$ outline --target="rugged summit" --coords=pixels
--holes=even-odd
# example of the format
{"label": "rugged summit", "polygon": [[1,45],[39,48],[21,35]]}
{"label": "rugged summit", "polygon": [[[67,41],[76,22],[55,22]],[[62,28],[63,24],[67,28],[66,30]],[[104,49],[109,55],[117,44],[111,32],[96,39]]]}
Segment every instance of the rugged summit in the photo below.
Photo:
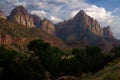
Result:
{"label": "rugged summit", "polygon": [[11,21],[16,22],[25,26],[29,28],[38,28],[44,31],[44,32],[48,32],[46,33],[53,35],[55,34],[55,28],[54,24],[50,21],[46,19],[42,20],[39,16],[31,14],[29,14],[27,10],[22,6],[19,6],[14,9],[12,11],[10,15],[9,17],[8,15],[8,19]]}
{"label": "rugged summit", "polygon": [[81,28],[80,30],[82,31],[86,31],[87,30],[94,34],[98,36],[103,36],[103,32],[102,28],[101,28],[99,23],[95,20],[89,16],[87,15],[86,14],[82,9],[73,19],[73,21],[77,22],[75,23],[79,25],[77,26]]}
{"label": "rugged summit", "polygon": [[4,14],[2,10],[0,10],[0,18],[6,19],[6,16]]}
{"label": "rugged summit", "polygon": [[112,38],[113,38],[112,31],[111,33],[110,27],[105,27],[107,28],[102,29],[99,23],[95,20],[89,16],[82,10],[80,10],[75,16],[74,18],[67,21],[65,21],[61,23],[56,24],[57,31],[57,35],[63,39],[63,40],[70,41],[75,41],[86,40],[90,41],[90,40],[94,42],[94,40],[101,38],[107,37]]}
{"label": "rugged summit", "polygon": [[20,6],[16,7],[15,9],[13,9],[11,13],[8,17],[9,20],[15,22],[19,23],[29,28],[34,28],[35,27],[34,22],[32,18],[29,14],[27,10],[22,6]]}
{"label": "rugged summit", "polygon": [[55,27],[52,22],[46,19],[44,19],[41,24],[41,27],[40,28],[44,31],[48,33],[48,34],[55,35]]}
{"label": "rugged summit", "polygon": [[42,20],[39,16],[32,14],[31,15],[31,16],[34,22],[34,25],[37,27],[35,28],[40,28],[42,21]]}
{"label": "rugged summit", "polygon": [[113,38],[113,34],[110,28],[110,26],[106,26],[108,27],[103,28],[104,36],[106,38]]}
{"label": "rugged summit", "polygon": [[101,28],[99,23],[97,21],[90,17],[86,15],[86,14],[82,9],[73,19],[74,23],[75,21],[77,25],[77,27],[82,28],[79,30],[84,31],[89,30],[91,32],[96,35],[101,36],[103,35],[103,32]]}

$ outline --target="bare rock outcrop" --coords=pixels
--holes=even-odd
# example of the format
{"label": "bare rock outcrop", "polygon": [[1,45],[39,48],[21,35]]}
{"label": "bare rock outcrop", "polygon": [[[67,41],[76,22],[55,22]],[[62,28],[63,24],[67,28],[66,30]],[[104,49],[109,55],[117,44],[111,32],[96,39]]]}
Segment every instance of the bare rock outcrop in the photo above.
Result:
{"label": "bare rock outcrop", "polygon": [[2,10],[0,10],[0,18],[7,19]]}
{"label": "bare rock outcrop", "polygon": [[31,16],[30,17],[30,13],[29,15],[28,12],[23,6],[19,6],[15,8],[11,11],[11,13],[9,17],[8,15],[8,19],[11,21],[19,23],[29,28],[34,28],[35,27],[34,22]]}
{"label": "bare rock outcrop", "polygon": [[94,34],[100,36],[104,35],[103,34],[103,32],[102,28],[101,28],[99,23],[95,20],[89,16],[82,10],[81,9],[79,13],[78,11],[78,15],[77,13],[76,15],[73,19],[74,22],[76,22],[77,26],[81,28],[82,31],[84,31],[88,30]]}
{"label": "bare rock outcrop", "polygon": [[19,6],[14,9],[12,11],[10,15],[9,17],[8,15],[8,20],[15,22],[16,22],[25,26],[29,28],[39,28],[45,32],[49,34],[54,35],[55,33],[55,28],[54,24],[50,21],[46,19],[42,20],[39,16],[31,14],[28,13],[27,8],[26,10],[23,6]]}
{"label": "bare rock outcrop", "polygon": [[33,14],[31,16],[34,22],[34,25],[37,27],[35,28],[40,28],[42,23],[42,19],[38,16]]}
{"label": "bare rock outcrop", "polygon": [[54,35],[55,33],[55,28],[54,24],[50,21],[46,19],[45,18],[42,22],[41,27],[41,29],[49,34]]}
{"label": "bare rock outcrop", "polygon": [[56,24],[56,32],[58,36],[64,40],[69,41],[78,41],[85,40],[85,39],[89,41],[90,43],[90,41],[93,42],[93,40],[96,40],[101,37],[102,38],[108,37],[110,38],[114,38],[112,37],[113,35],[113,34],[111,30],[110,31],[110,27],[107,27],[103,29],[97,21],[89,16],[82,10],[80,10],[73,18],[67,21],[66,21]]}
{"label": "bare rock outcrop", "polygon": [[105,27],[103,29],[105,39],[106,38],[113,38],[113,34],[111,30],[110,26]]}

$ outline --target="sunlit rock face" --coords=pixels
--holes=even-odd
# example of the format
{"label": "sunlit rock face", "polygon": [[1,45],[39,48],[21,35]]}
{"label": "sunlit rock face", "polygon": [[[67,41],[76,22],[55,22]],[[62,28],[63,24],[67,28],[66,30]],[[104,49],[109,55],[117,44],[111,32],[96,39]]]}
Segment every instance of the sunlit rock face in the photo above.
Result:
{"label": "sunlit rock face", "polygon": [[22,6],[17,6],[19,7],[14,8],[11,13],[9,17],[8,15],[8,19],[11,21],[19,23],[29,28],[34,28],[35,27],[34,22],[31,16],[29,15],[27,10]]}
{"label": "sunlit rock face", "polygon": [[10,17],[9,15],[8,18],[10,21],[16,22],[25,26],[29,28],[39,28],[45,32],[49,34],[54,35],[55,33],[55,29],[54,24],[50,21],[46,19],[42,20],[41,19],[39,16],[30,14],[28,12],[23,6],[19,6],[17,7],[11,11]]}
{"label": "sunlit rock face", "polygon": [[7,19],[2,10],[0,10],[0,18]]}
{"label": "sunlit rock face", "polygon": [[55,28],[54,24],[50,21],[46,19],[44,19],[41,24],[41,29],[49,34],[54,35],[55,35]]}

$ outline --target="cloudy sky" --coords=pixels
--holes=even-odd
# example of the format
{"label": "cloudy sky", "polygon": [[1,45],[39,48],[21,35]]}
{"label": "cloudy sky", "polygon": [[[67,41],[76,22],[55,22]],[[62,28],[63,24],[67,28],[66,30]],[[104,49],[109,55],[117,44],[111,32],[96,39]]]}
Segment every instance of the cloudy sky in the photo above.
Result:
{"label": "cloudy sky", "polygon": [[107,25],[111,26],[111,28],[113,32],[115,37],[119,39],[120,39],[120,0],[0,0],[0,9],[2,9],[6,15],[9,15],[11,10],[16,6],[22,5],[28,9],[29,13],[38,15],[39,16],[42,18],[47,18],[55,23],[70,19],[71,18],[78,12],[81,10],[84,10],[87,14],[95,19],[100,23],[102,27],[109,26]]}

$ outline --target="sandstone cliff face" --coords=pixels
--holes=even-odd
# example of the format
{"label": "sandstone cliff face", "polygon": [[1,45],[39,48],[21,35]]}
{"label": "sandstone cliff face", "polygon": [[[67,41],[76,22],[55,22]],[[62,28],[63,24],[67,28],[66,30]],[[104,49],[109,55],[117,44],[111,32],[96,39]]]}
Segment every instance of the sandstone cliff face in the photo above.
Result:
{"label": "sandstone cliff face", "polygon": [[37,29],[38,28],[39,28],[45,32],[51,35],[55,35],[55,28],[54,24],[50,21],[46,19],[43,20],[42,21],[40,17],[35,15],[31,15],[33,19],[34,23]]}
{"label": "sandstone cliff face", "polygon": [[54,24],[50,21],[46,19],[42,20],[41,19],[39,16],[35,15],[29,14],[26,9],[22,6],[19,6],[14,9],[12,11],[10,15],[9,17],[8,15],[8,19],[11,21],[16,22],[25,26],[29,28],[39,28],[45,32],[49,34],[54,35],[55,33],[55,28]]}
{"label": "sandstone cliff face", "polygon": [[34,22],[32,18],[28,13],[26,9],[22,6],[19,6],[14,9],[12,11],[10,15],[9,17],[8,15],[8,19],[11,21],[19,23],[29,28],[34,28],[35,27]]}
{"label": "sandstone cliff face", "polygon": [[104,35],[103,34],[103,32],[102,28],[101,28],[99,23],[95,20],[87,15],[86,14],[82,9],[73,19],[74,22],[76,22],[77,26],[81,28],[82,31],[84,31],[88,30],[94,34],[100,36]]}
{"label": "sandstone cliff face", "polygon": [[34,22],[34,25],[37,27],[35,28],[40,28],[42,21],[40,17],[36,15],[31,15],[32,18]]}
{"label": "sandstone cliff face", "polygon": [[3,12],[3,11],[0,10],[0,18],[7,19]]}
{"label": "sandstone cliff face", "polygon": [[41,24],[41,29],[49,34],[54,35],[55,33],[55,27],[52,22],[46,19],[44,19]]}

